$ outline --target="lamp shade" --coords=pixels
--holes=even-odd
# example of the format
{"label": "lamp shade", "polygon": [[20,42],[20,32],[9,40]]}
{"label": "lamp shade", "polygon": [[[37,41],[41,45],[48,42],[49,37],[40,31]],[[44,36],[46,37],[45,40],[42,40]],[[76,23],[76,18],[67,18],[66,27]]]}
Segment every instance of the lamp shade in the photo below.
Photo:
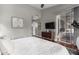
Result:
{"label": "lamp shade", "polygon": [[8,32],[6,28],[3,24],[0,24],[0,37],[1,37],[5,35],[7,35]]}
{"label": "lamp shade", "polygon": [[37,22],[33,22],[32,25],[32,27],[37,28],[38,27],[38,23]]}

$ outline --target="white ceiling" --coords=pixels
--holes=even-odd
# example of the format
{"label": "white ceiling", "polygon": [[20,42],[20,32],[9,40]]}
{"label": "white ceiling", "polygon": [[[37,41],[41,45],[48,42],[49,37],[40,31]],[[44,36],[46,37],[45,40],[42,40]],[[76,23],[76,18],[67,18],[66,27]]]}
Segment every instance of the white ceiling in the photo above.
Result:
{"label": "white ceiling", "polygon": [[43,9],[51,7],[58,5],[56,4],[44,4],[44,6],[45,7],[41,8],[41,4],[28,4],[31,6],[38,9]]}

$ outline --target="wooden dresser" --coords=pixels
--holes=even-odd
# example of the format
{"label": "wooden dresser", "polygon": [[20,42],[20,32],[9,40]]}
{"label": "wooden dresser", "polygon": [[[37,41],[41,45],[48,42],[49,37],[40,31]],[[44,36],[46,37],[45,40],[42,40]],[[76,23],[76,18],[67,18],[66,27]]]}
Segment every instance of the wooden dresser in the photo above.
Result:
{"label": "wooden dresser", "polygon": [[45,40],[53,41],[54,39],[54,33],[50,32],[42,32],[41,34],[42,38],[47,39]]}

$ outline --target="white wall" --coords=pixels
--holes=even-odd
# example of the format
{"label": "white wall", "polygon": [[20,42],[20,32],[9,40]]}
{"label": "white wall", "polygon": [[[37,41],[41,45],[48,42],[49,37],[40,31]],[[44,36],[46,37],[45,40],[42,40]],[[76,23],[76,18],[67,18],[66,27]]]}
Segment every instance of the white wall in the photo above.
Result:
{"label": "white wall", "polygon": [[[48,22],[55,21],[56,17],[57,14],[61,14],[65,13],[67,9],[71,9],[73,7],[78,5],[58,5],[54,7],[48,8],[45,9],[40,11],[40,10],[33,8],[27,5],[15,5],[9,4],[7,5],[4,4],[0,5],[0,24],[1,24],[5,27],[7,31],[6,31],[8,35],[9,36],[14,38],[27,37],[32,35],[32,27],[31,26],[32,16],[37,15],[43,16],[40,18],[43,18],[38,21],[41,21],[41,31],[45,31],[46,30],[45,27],[45,23]],[[11,16],[15,16],[24,18],[24,28],[22,29],[15,29],[11,28]]]}
{"label": "white wall", "polygon": [[72,4],[74,5],[70,4],[62,4],[49,8],[42,10],[42,15],[41,24],[42,28],[41,26],[41,31],[46,31],[45,26],[46,21],[47,22],[56,21],[56,15],[58,15],[59,14],[64,16],[65,12],[66,14],[70,9],[74,7],[79,6],[79,5],[76,5]]}
{"label": "white wall", "polygon": [[[6,27],[7,32],[8,36],[9,36],[13,38],[26,37],[27,37],[32,35],[32,31],[31,26],[32,16],[36,15],[40,15],[40,11],[31,7],[27,5],[10,5],[12,4],[7,5],[3,4],[4,5],[0,5],[0,24],[1,24],[5,27]],[[11,28],[11,16],[15,16],[24,18],[24,28],[22,29],[15,29]]]}

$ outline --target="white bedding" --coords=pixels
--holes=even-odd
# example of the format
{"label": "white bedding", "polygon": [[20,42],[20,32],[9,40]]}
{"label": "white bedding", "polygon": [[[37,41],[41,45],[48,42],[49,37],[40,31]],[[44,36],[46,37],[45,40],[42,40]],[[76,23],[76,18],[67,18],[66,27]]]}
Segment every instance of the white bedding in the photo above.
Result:
{"label": "white bedding", "polygon": [[69,54],[66,48],[63,46],[59,44],[47,41],[46,40],[34,37],[27,37],[29,38],[24,38],[13,40],[0,40],[0,47],[2,54],[6,54],[15,55],[69,55]]}
{"label": "white bedding", "polygon": [[14,52],[10,54],[14,55],[69,55],[69,54],[67,50],[64,46],[62,46],[59,44],[47,41],[39,38],[33,37],[29,37],[27,38],[23,38],[15,40],[12,40],[12,41],[15,47],[14,50]]}

